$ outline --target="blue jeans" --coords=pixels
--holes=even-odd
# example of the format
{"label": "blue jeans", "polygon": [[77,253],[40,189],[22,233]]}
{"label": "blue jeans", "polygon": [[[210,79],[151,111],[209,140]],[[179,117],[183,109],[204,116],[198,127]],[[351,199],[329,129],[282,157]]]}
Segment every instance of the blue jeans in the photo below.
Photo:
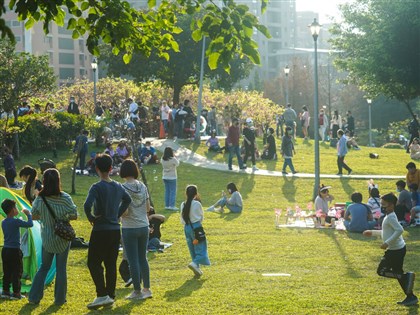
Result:
{"label": "blue jeans", "polygon": [[169,120],[165,119],[163,120],[162,120],[165,133],[169,132],[168,131],[168,121]]}
{"label": "blue jeans", "polygon": [[149,266],[147,258],[147,250],[149,235],[149,228],[147,225],[146,227],[136,228],[123,228],[122,231],[124,246],[128,260],[131,276],[133,281],[133,285],[135,290],[141,290],[141,281],[143,281],[144,288],[150,288],[150,275]]}
{"label": "blue jeans", "polygon": [[70,246],[70,242],[68,248],[64,252],[57,254],[48,252],[42,247],[42,260],[40,268],[37,272],[34,278],[28,297],[29,301],[35,302],[37,303],[42,300],[44,293],[44,285],[46,277],[51,267],[54,257],[56,262],[56,275],[54,293],[54,304],[59,305],[66,303],[67,281],[67,274],[66,270],[67,260],[69,252]]}
{"label": "blue jeans", "polygon": [[286,171],[286,167],[289,166],[290,170],[293,172],[295,172],[294,166],[293,165],[292,158],[284,158],[284,162],[282,170],[284,172]]}
{"label": "blue jeans", "polygon": [[176,202],[177,184],[177,180],[175,179],[164,179],[165,192],[164,199],[165,204],[165,208],[171,207],[175,207]]}
{"label": "blue jeans", "polygon": [[[361,233],[364,231],[358,231],[360,230],[355,231],[350,229],[350,222],[352,221],[347,220],[346,219],[343,223],[347,231],[352,232],[357,232]],[[378,223],[374,220],[373,221],[369,221],[367,222],[368,224],[368,228],[366,229],[373,229],[377,224]]]}
{"label": "blue jeans", "polygon": [[242,168],[243,168],[243,164],[242,159],[240,154],[240,150],[239,145],[233,145],[228,147],[229,149],[228,165],[229,169],[233,169],[232,168],[233,155],[236,154],[238,161],[239,167]]}
{"label": "blue jeans", "polygon": [[208,256],[207,245],[207,240],[201,242],[195,245],[194,246],[193,241],[195,238],[193,229],[201,226],[201,222],[197,222],[192,224],[193,228],[188,224],[184,224],[184,232],[186,239],[189,251],[193,262],[197,264],[199,267],[200,263],[202,265],[210,265],[210,261]]}
{"label": "blue jeans", "polygon": [[226,206],[230,211],[230,212],[234,213],[238,213],[242,212],[242,207],[237,205],[233,205],[227,204],[227,197],[222,197],[222,198],[218,200],[215,206],[219,206],[223,208],[224,207]]}

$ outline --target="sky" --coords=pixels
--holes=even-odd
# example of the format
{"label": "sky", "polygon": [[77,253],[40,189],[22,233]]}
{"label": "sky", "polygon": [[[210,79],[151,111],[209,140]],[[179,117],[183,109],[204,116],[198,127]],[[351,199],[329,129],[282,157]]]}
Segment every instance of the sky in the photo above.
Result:
{"label": "sky", "polygon": [[327,18],[328,15],[336,16],[338,14],[338,10],[337,6],[342,3],[349,2],[348,0],[296,0],[296,11],[311,11],[318,12],[320,17],[319,19],[321,24],[329,21]]}

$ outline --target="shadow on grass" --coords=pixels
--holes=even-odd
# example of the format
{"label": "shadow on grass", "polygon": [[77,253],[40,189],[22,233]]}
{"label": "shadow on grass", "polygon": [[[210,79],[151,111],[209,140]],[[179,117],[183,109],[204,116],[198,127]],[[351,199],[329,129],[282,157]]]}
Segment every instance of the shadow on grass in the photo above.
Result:
{"label": "shadow on grass", "polygon": [[296,200],[295,196],[296,194],[296,187],[295,183],[296,179],[295,177],[291,177],[283,176],[284,182],[282,189],[283,196],[290,202],[295,202]]}
{"label": "shadow on grass", "polygon": [[[318,229],[318,231],[325,234],[330,237],[335,244],[337,249],[338,249],[340,256],[344,262],[346,266],[346,271],[348,276],[352,278],[362,278],[362,276],[354,267],[352,262],[351,262],[347,259],[348,255],[341,244],[337,238],[337,234],[334,230]],[[345,233],[344,231],[341,233]]]}
{"label": "shadow on grass", "polygon": [[167,291],[165,292],[164,299],[165,297],[168,302],[176,302],[182,299],[183,298],[190,296],[193,292],[199,290],[202,286],[206,280],[202,279],[194,278],[187,280],[179,287],[173,290]]}
{"label": "shadow on grass", "polygon": [[408,315],[412,315],[419,314],[419,306],[418,304],[407,308],[407,313]]}
{"label": "shadow on grass", "polygon": [[242,214],[240,213],[233,213],[227,212],[229,213],[225,213],[221,215],[221,219],[222,218],[226,221],[232,221],[239,217]]}
{"label": "shadow on grass", "polygon": [[265,164],[265,167],[264,168],[269,171],[275,171],[276,166],[277,162],[277,158],[276,160],[268,160],[262,159],[261,162]]}
{"label": "shadow on grass", "polygon": [[350,200],[350,195],[356,191],[354,187],[350,185],[349,181],[351,180],[349,178],[345,178],[341,177],[340,180],[342,187],[342,188],[348,195]]}
{"label": "shadow on grass", "polygon": [[[20,309],[18,314],[21,315],[30,314],[34,312],[35,310],[39,305],[26,304]],[[51,314],[54,312],[49,312],[51,313],[43,313],[46,314]],[[60,307],[56,307],[55,311],[58,311],[56,310]],[[46,311],[49,309],[50,309],[51,306],[50,306]]]}

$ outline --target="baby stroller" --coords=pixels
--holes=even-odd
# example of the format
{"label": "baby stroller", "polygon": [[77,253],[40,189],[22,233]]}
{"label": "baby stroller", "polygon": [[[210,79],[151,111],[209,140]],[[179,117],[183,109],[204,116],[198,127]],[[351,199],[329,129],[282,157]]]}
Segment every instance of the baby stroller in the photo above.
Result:
{"label": "baby stroller", "polygon": [[50,159],[42,158],[42,159],[37,160],[40,167],[42,175],[46,169],[52,168],[56,168],[56,164],[51,160]]}

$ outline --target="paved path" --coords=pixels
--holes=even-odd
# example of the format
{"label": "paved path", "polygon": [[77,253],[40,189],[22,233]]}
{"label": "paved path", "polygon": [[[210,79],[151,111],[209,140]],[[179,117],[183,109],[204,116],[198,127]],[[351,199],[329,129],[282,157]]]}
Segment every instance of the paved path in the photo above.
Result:
{"label": "paved path", "polygon": [[[315,174],[301,173],[284,175],[279,171],[270,171],[261,169],[257,171],[252,171],[251,167],[246,170],[240,170],[235,164],[232,171],[228,170],[228,166],[226,162],[222,163],[213,160],[209,160],[205,157],[194,152],[182,146],[177,142],[170,139],[157,139],[155,138],[150,140],[155,148],[163,153],[165,147],[170,146],[176,153],[177,158],[181,161],[196,166],[221,171],[228,172],[243,173],[266,176],[282,176],[298,178],[314,178]],[[387,175],[345,175],[341,176],[330,174],[320,174],[320,178],[341,179],[339,178],[362,179],[388,179],[392,180],[399,179],[405,179],[405,176]]]}

